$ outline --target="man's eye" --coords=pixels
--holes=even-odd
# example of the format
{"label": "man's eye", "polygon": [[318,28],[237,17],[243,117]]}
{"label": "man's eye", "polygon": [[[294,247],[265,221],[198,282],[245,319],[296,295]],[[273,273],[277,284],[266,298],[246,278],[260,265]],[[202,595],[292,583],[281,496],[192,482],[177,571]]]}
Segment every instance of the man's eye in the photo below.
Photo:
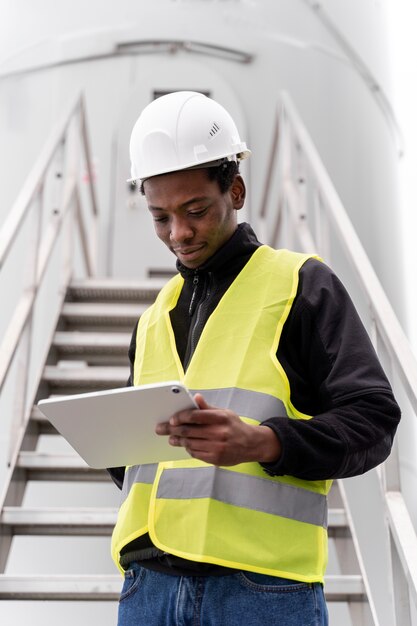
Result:
{"label": "man's eye", "polygon": [[162,223],[166,222],[168,218],[166,217],[154,217],[154,222],[157,222]]}
{"label": "man's eye", "polygon": [[207,210],[206,208],[205,208],[197,210],[188,212],[190,213],[188,214],[193,217],[197,217],[201,216],[205,214]]}

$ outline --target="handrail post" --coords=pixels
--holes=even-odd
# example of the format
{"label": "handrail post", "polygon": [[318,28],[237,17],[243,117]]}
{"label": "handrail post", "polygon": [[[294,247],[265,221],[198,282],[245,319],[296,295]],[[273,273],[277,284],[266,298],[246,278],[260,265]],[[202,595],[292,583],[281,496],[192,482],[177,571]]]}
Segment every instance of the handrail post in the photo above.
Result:
{"label": "handrail post", "polygon": [[281,131],[279,115],[276,115],[274,123],[274,127],[272,137],[272,143],[270,153],[269,164],[267,170],[266,176],[260,208],[259,215],[260,236],[263,241],[267,241],[267,235],[266,216],[268,208],[269,196],[269,191],[274,172],[276,165],[278,144]]}
{"label": "handrail post", "polygon": [[[7,460],[9,467],[12,461],[16,441],[19,435],[19,431],[24,427],[26,416],[32,347],[32,335],[33,307],[25,322],[22,331],[23,338],[21,340],[23,353],[20,357],[21,368],[19,367],[20,373],[16,387],[15,398],[13,409],[14,417],[12,421]],[[42,183],[39,187],[36,197],[32,200],[32,204],[35,205],[35,224],[31,235],[30,254],[32,258],[28,268],[27,267],[26,291],[34,295],[36,291],[37,268],[39,255],[39,243],[41,239],[42,224],[44,207],[45,186]]]}
{"label": "handrail post", "polygon": [[81,135],[83,140],[82,142],[88,175],[90,194],[90,198],[94,216],[99,214],[96,197],[95,184],[95,177],[92,165],[92,161],[90,143],[86,120],[85,104],[84,99],[80,99],[80,107]]}
{"label": "handrail post", "polygon": [[[292,181],[293,159],[292,130],[287,117],[285,108],[282,106],[280,111],[280,115],[282,131],[282,175],[283,207],[282,224],[284,231],[284,236],[287,243],[288,247],[294,247],[294,239],[289,217],[289,209],[286,191],[287,183]],[[272,241],[271,243],[272,247],[274,244]]]}
{"label": "handrail post", "polygon": [[[89,192],[92,211],[92,215],[93,229],[89,237],[89,252],[85,247],[85,259],[88,270],[89,276],[95,276],[97,273],[97,259],[98,215],[99,215],[95,185],[95,173],[93,169],[89,135],[87,127],[85,102],[81,98],[79,111],[80,117],[80,126],[81,146],[84,156],[86,167],[89,186]],[[79,221],[81,237],[85,240],[86,235],[84,223],[82,217],[80,203],[79,206]]]}
{"label": "handrail post", "polygon": [[331,250],[330,241],[329,222],[324,210],[320,192],[320,191],[315,184],[313,194],[313,207],[315,228],[314,231],[314,238],[317,243],[317,249],[320,253],[327,264],[331,264]]}

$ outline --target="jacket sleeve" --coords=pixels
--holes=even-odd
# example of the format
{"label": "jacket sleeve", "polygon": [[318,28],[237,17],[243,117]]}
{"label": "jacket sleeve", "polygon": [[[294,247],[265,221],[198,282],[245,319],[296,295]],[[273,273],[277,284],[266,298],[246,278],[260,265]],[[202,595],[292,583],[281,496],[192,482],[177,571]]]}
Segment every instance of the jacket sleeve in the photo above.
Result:
{"label": "jacket sleeve", "polygon": [[292,403],[299,411],[314,416],[308,420],[289,419],[283,416],[274,417],[262,423],[273,429],[282,444],[282,454],[276,463],[263,464],[264,470],[273,475],[292,475],[309,481],[354,476],[365,472],[384,461],[389,454],[400,417],[400,410],[368,335],[348,294],[339,280],[327,266],[315,260],[308,260],[301,270],[298,291],[290,314],[284,327],[277,356],[289,379]]}
{"label": "jacket sleeve", "polygon": [[[136,345],[136,341],[137,327],[138,323],[137,322],[133,331],[129,348],[128,353],[130,365],[130,372],[129,377],[127,381],[126,386],[133,386],[133,370],[135,358]],[[108,471],[114,483],[122,490],[124,476],[125,472],[125,467],[117,467],[115,468],[107,468],[107,472]]]}

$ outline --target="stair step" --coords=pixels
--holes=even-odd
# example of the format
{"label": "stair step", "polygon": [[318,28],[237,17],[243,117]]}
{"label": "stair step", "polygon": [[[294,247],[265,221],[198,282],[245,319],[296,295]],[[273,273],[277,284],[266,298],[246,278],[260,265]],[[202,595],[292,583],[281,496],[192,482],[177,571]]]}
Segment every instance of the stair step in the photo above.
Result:
{"label": "stair step", "polygon": [[52,343],[57,360],[82,360],[93,366],[100,365],[110,366],[125,365],[128,363],[128,353],[131,337],[131,329],[127,332],[105,332],[102,328],[101,332],[81,330],[60,331],[55,333]]}
{"label": "stair step", "polygon": [[150,279],[162,279],[166,281],[175,276],[178,272],[175,267],[170,268],[149,268],[147,274]]}
{"label": "stair step", "polygon": [[87,600],[114,601],[118,600],[122,585],[121,575],[50,575],[28,576],[24,575],[18,576],[0,575],[0,600],[67,600],[72,601],[79,600],[83,601]]}
{"label": "stair step", "polygon": [[148,304],[129,303],[73,302],[64,302],[61,313],[61,319],[65,321],[68,326],[75,326],[79,329],[84,328],[88,329],[93,327],[102,328],[113,328],[133,329],[138,319],[144,312],[148,308]]}
{"label": "stair step", "polygon": [[110,481],[111,479],[108,473],[104,470],[93,469],[88,466],[81,457],[76,454],[55,454],[32,452],[20,452],[17,462],[17,467],[26,471],[28,480],[51,481]]}
{"label": "stair step", "polygon": [[127,358],[127,352],[131,338],[131,333],[117,332],[119,333],[101,332],[84,332],[76,331],[62,332],[55,332],[52,344],[60,353],[66,355],[90,353],[107,354],[111,354],[115,353],[123,356]]}
{"label": "stair step", "polygon": [[64,535],[69,536],[88,535],[107,536],[111,534],[117,519],[117,508],[111,508],[41,508],[25,508],[8,506],[4,508],[0,518],[0,523],[11,528],[14,535]]}
{"label": "stair step", "polygon": [[350,535],[350,531],[349,527],[346,513],[344,509],[340,508],[330,508],[328,512],[328,538],[336,538],[345,537]]}
{"label": "stair step", "polygon": [[59,433],[49,421],[41,412],[39,408],[35,404],[32,408],[30,417],[31,425],[36,427],[37,434],[42,435],[58,435]]}
{"label": "stair step", "polygon": [[[41,600],[86,600],[117,601],[122,587],[122,579],[120,575],[58,575],[18,576],[0,575],[0,600],[22,600],[26,599]],[[325,580],[325,594],[328,602],[366,602],[364,584],[361,576],[356,575],[348,576],[328,576]]]}
{"label": "stair step", "polygon": [[67,389],[67,393],[76,393],[76,390],[101,389],[108,389],[121,387],[125,386],[129,376],[129,366],[91,366],[68,363],[66,366],[45,366],[43,374],[43,381],[47,382],[51,388]]}
{"label": "stair step", "polygon": [[[116,522],[117,514],[117,508],[66,508],[62,507],[26,508],[9,506],[4,508],[0,518],[0,524],[11,527],[14,535],[43,535],[47,534],[56,535],[110,535]],[[337,509],[329,509],[329,536],[331,537],[334,531],[342,527],[347,527],[345,511]]]}
{"label": "stair step", "polygon": [[361,575],[330,575],[325,577],[325,584],[324,589],[327,602],[367,602],[365,586]]}
{"label": "stair step", "polygon": [[[28,472],[30,480],[64,480],[68,481],[89,480],[93,481],[100,480],[111,480],[109,474],[104,470],[99,470],[90,468],[81,457],[76,454],[61,454],[57,455],[53,454],[32,452],[20,452],[17,463],[18,467],[24,469]],[[349,532],[348,523],[346,513],[343,508],[330,508],[328,518],[328,531],[329,537],[340,536],[339,533]]]}
{"label": "stair step", "polygon": [[108,301],[129,302],[146,302],[151,303],[167,281],[166,276],[158,278],[152,278],[142,281],[117,280],[109,279],[100,279],[73,281],[69,287],[67,294],[68,299],[75,300],[103,302]]}

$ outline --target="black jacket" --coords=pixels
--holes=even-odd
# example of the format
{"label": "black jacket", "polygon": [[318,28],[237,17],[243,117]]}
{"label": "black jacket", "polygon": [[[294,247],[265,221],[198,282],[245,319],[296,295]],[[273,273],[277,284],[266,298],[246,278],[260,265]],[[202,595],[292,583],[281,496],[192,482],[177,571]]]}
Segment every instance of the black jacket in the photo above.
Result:
{"label": "black jacket", "polygon": [[[289,379],[292,403],[299,411],[315,416],[310,420],[293,420],[283,416],[272,416],[263,424],[271,427],[280,439],[283,453],[277,462],[263,465],[271,474],[282,475],[287,474],[309,480],[349,477],[363,473],[384,461],[389,453],[400,416],[400,410],[371,343],[347,292],[335,274],[324,263],[311,259],[301,268],[298,292],[283,330],[277,356]],[[231,239],[200,270],[191,270],[177,263],[178,268],[186,281],[176,308],[170,313],[176,339],[177,349],[185,370],[207,319],[226,290],[260,244],[249,224],[240,224]],[[136,333],[135,327],[129,351],[129,357],[132,371],[135,357]],[[120,487],[124,469],[110,471]],[[132,385],[132,374],[127,384]]]}
{"label": "black jacket", "polygon": [[[262,423],[273,429],[281,443],[282,453],[277,462],[263,464],[264,470],[273,475],[291,475],[308,480],[342,478],[360,474],[383,462],[390,452],[394,435],[400,418],[400,410],[368,336],[346,290],[333,272],[322,262],[310,258],[300,270],[298,291],[281,336],[277,356],[289,379],[292,404],[300,411],[313,416],[311,420],[294,420],[282,415],[272,416]],[[260,244],[249,224],[240,224],[231,239],[198,270],[190,270],[177,262],[177,268],[186,280],[176,307],[171,313],[171,320],[181,361],[186,369],[205,323],[226,290]],[[125,468],[114,468],[108,471],[121,489]],[[136,327],[132,336],[129,354],[132,372],[135,359]],[[132,385],[132,373],[127,383]]]}

